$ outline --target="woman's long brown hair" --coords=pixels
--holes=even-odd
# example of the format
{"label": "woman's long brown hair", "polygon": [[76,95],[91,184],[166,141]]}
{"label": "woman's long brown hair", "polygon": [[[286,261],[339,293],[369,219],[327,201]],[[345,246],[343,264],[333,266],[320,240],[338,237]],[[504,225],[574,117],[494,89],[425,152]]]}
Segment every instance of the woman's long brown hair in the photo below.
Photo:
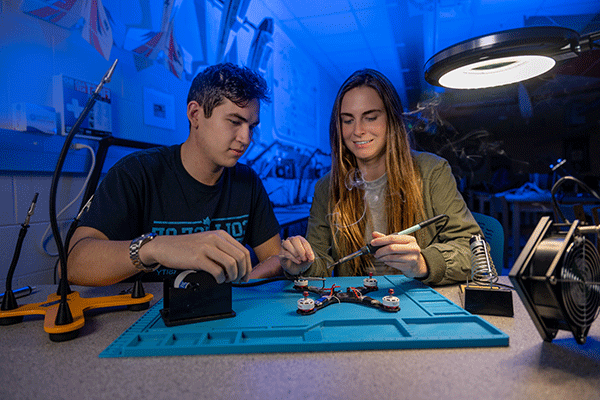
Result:
{"label": "woman's long brown hair", "polygon": [[[400,231],[415,224],[422,219],[423,211],[422,186],[420,174],[411,154],[410,140],[403,122],[403,109],[397,92],[389,80],[380,72],[370,69],[364,69],[355,72],[346,80],[339,90],[334,103],[330,123],[330,141],[332,152],[332,166],[329,199],[329,219],[334,245],[342,256],[355,251],[364,246],[365,214],[364,190],[359,187],[348,188],[345,182],[351,181],[360,176],[355,156],[350,152],[343,142],[341,131],[340,112],[342,100],[347,92],[355,88],[365,86],[373,88],[382,99],[387,117],[386,148],[386,158],[387,186],[385,200],[388,234]],[[349,261],[353,263],[354,275],[365,275],[368,268],[372,266],[371,257],[361,257]]]}

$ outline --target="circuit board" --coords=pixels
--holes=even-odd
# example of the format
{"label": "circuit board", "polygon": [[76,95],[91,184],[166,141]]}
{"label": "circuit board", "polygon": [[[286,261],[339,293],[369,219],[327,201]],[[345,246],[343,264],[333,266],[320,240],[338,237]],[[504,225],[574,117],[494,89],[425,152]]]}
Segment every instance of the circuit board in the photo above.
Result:
{"label": "circuit board", "polygon": [[[377,276],[378,290],[369,293],[370,298],[381,299],[392,288],[399,300],[400,310],[394,314],[359,304],[345,303],[333,304],[310,315],[297,314],[297,301],[304,295],[295,289],[292,281],[276,281],[257,286],[233,287],[232,306],[236,317],[167,327],[161,317],[162,299],[157,303],[100,354],[102,358],[248,353],[363,350],[508,346],[510,337],[480,317],[469,313],[431,288],[415,280],[400,276]],[[327,278],[323,285],[347,287],[362,286],[363,277]]]}

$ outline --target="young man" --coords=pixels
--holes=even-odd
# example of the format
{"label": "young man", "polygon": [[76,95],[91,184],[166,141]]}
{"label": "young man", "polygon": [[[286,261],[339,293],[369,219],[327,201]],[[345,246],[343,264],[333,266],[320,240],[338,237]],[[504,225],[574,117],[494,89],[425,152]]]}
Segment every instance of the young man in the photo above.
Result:
{"label": "young man", "polygon": [[[194,78],[188,96],[187,105],[190,133],[184,144],[139,151],[123,158],[110,170],[100,184],[89,209],[83,216],[71,240],[68,262],[68,280],[75,284],[95,286],[113,284],[143,271],[151,279],[157,280],[183,270],[204,270],[212,274],[219,283],[278,275],[281,271],[278,255],[280,247],[279,225],[264,187],[255,172],[238,161],[250,144],[253,130],[259,124],[260,100],[269,101],[265,79],[248,69],[227,63],[209,67]],[[253,270],[249,251],[245,244],[253,249],[260,263]]]}

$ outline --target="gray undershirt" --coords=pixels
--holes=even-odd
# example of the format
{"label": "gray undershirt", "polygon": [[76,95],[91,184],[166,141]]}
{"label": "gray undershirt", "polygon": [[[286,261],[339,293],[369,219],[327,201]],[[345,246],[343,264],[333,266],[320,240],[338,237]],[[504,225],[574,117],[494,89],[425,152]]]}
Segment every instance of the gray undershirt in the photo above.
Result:
{"label": "gray undershirt", "polygon": [[[387,186],[387,174],[385,174],[373,181],[365,181],[365,202],[367,206],[367,220],[364,239],[366,243],[370,243],[373,238],[371,232],[376,231],[384,234],[388,234],[387,229],[387,217],[385,205],[385,194]],[[372,271],[374,275],[399,274],[400,271],[390,267],[379,261],[375,260],[374,265],[375,271]]]}

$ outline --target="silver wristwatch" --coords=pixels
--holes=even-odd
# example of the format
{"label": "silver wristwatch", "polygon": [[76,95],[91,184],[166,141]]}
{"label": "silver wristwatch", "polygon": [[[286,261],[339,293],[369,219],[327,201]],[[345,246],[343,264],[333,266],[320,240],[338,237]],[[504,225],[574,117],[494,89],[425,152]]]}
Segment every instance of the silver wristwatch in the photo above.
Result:
{"label": "silver wristwatch", "polygon": [[148,233],[143,235],[132,240],[129,249],[129,255],[132,262],[135,267],[140,270],[144,272],[151,272],[155,270],[159,267],[158,263],[148,266],[142,263],[139,257],[139,251],[143,245],[154,239],[158,235],[155,233]]}

